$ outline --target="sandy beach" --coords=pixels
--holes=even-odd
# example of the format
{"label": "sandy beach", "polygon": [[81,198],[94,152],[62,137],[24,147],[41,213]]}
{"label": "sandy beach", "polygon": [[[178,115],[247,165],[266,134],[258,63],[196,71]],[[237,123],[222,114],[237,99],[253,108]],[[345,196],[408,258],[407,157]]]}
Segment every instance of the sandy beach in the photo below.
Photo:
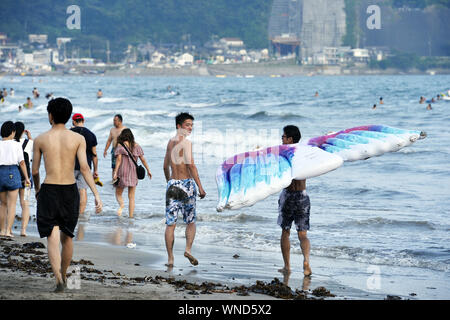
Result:
{"label": "sandy beach", "polygon": [[321,299],[334,296],[324,288],[317,288],[312,291],[294,291],[276,280],[271,284],[261,282],[251,286],[232,286],[224,284],[205,281],[201,282],[190,277],[168,276],[167,272],[162,272],[149,269],[145,266],[155,259],[154,255],[140,251],[123,248],[106,247],[88,243],[74,242],[74,253],[68,279],[68,287],[64,293],[54,293],[55,283],[47,256],[45,238],[29,237],[0,238],[0,300],[164,300],[262,300],[285,299]]}

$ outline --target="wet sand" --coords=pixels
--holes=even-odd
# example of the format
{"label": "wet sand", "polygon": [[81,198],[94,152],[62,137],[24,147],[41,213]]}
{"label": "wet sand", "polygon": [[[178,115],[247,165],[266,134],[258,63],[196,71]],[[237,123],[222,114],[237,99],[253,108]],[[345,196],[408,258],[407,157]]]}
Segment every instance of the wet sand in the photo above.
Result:
{"label": "wet sand", "polygon": [[151,264],[157,256],[149,253],[123,248],[108,247],[89,243],[74,242],[74,253],[71,266],[68,272],[68,287],[64,293],[54,293],[55,282],[47,256],[46,240],[28,236],[27,238],[17,236],[13,239],[0,237],[0,300],[88,300],[93,299],[108,300],[244,300],[301,299],[320,299],[334,296],[325,288],[317,288],[312,291],[294,291],[276,279],[269,283],[258,282],[251,286],[230,286],[225,284],[202,281],[184,276],[172,276],[165,272],[150,270],[146,265]]}

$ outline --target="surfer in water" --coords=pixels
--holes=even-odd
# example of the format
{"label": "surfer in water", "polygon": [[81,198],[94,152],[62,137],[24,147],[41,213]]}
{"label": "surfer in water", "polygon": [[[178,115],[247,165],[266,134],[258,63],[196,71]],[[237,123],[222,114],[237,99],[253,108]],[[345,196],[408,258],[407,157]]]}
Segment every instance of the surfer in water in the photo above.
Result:
{"label": "surfer in water", "polygon": [[[294,221],[300,242],[300,246],[304,257],[303,265],[304,275],[309,277],[312,273],[309,262],[310,250],[310,242],[307,236],[307,232],[310,228],[309,220],[310,214],[310,199],[306,192],[306,180],[292,180],[292,184],[281,192],[279,200],[279,214],[277,223],[282,229],[280,244],[284,262],[284,267],[278,271],[284,274],[290,274],[291,270],[290,263],[290,229]],[[301,138],[301,134],[299,128],[295,126],[290,125],[283,128],[282,145],[294,144],[299,142]]]}
{"label": "surfer in water", "polygon": [[198,260],[192,256],[191,250],[196,231],[196,201],[197,193],[202,200],[206,195],[201,183],[197,169],[192,154],[192,142],[186,138],[192,133],[194,117],[187,113],[179,113],[175,119],[177,131],[176,136],[170,139],[167,146],[164,162],[164,172],[167,183],[166,196],[166,221],[165,240],[168,257],[167,267],[172,269],[174,262],[173,248],[175,239],[174,234],[179,212],[183,214],[183,219],[186,224],[186,245],[184,255],[192,265],[198,265]]}

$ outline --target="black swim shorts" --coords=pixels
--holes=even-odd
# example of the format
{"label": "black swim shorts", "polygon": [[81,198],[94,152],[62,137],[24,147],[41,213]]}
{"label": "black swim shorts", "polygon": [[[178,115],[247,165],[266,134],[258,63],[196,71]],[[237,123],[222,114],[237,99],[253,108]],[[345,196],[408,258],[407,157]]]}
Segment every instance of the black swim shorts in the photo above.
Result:
{"label": "black swim shorts", "polygon": [[50,236],[54,226],[59,226],[60,230],[70,237],[74,237],[74,231],[78,220],[79,212],[79,206],[80,198],[77,186],[76,184],[70,185],[60,185],[42,184],[37,197],[37,224],[39,233],[41,238],[48,237]]}
{"label": "black swim shorts", "polygon": [[289,230],[291,227],[294,221],[296,228],[297,231],[306,231],[310,229],[309,216],[310,218],[310,201],[309,197],[306,193],[306,191],[287,191],[285,188],[280,195],[279,202],[279,214],[277,223],[282,229]]}

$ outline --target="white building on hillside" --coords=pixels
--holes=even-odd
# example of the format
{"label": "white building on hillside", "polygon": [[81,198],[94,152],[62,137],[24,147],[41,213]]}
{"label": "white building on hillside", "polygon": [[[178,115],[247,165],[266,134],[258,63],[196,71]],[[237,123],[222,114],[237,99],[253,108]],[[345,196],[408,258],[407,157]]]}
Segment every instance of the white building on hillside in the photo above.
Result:
{"label": "white building on hillside", "polygon": [[194,56],[188,53],[185,53],[178,57],[177,63],[182,66],[189,65],[193,65],[194,61]]}

